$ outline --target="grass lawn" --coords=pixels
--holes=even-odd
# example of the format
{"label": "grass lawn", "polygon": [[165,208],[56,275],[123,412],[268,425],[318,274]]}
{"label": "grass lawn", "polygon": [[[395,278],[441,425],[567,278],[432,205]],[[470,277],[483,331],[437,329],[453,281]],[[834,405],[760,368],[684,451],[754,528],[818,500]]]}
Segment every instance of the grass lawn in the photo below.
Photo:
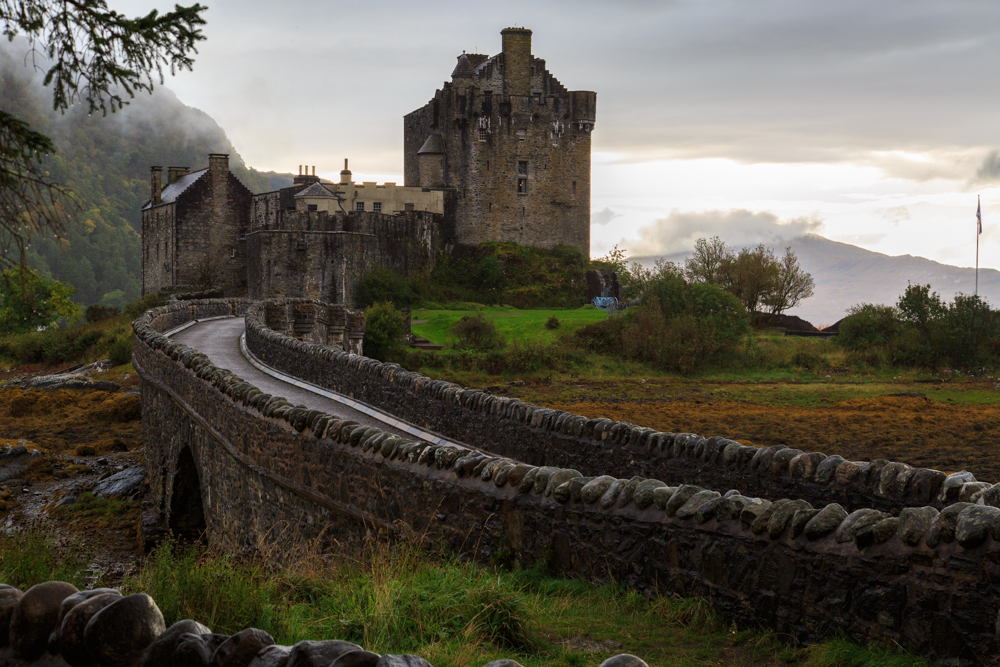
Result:
{"label": "grass lawn", "polygon": [[[584,325],[605,319],[607,314],[590,305],[573,310],[520,310],[508,307],[489,307],[476,304],[468,304],[469,310],[439,310],[417,309],[412,312],[412,320],[427,322],[412,325],[412,331],[415,335],[426,338],[431,342],[448,346],[452,344],[451,326],[464,316],[473,316],[480,314],[486,319],[494,323],[497,329],[509,342],[530,340],[549,344],[564,334],[571,334]],[[555,329],[546,329],[545,324],[553,315],[559,319],[561,325]]]}

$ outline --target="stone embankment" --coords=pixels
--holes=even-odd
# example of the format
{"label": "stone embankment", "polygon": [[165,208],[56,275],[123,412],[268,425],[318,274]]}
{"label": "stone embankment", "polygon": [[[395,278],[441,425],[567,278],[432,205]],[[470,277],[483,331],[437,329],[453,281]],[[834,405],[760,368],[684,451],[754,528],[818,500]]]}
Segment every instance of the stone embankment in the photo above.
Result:
{"label": "stone embankment", "polygon": [[[589,420],[458,387],[323,345],[304,342],[265,327],[261,305],[212,301],[154,309],[135,322],[135,364],[143,379],[143,417],[152,497],[144,527],[149,535],[202,520],[212,542],[227,547],[250,547],[272,537],[277,526],[298,537],[347,535],[374,528],[416,532],[432,542],[483,560],[503,549],[524,566],[545,561],[553,573],[604,581],[612,578],[649,593],[708,597],[720,613],[742,625],[769,627],[796,640],[807,641],[844,633],[857,640],[892,641],[933,658],[987,664],[997,653],[1000,563],[1000,511],[996,486],[976,485],[969,474],[949,476],[893,463],[858,464],[797,450],[748,448],[724,439],[664,433],[607,420]],[[316,411],[293,406],[212,365],[203,354],[159,334],[188,317],[206,317],[201,310],[247,311],[247,345],[265,364],[369,402],[471,445],[466,446],[420,443]],[[850,491],[868,494],[873,507],[836,500]],[[768,485],[787,490],[787,497],[757,497],[752,489]],[[665,474],[636,474],[655,460]],[[559,465],[562,456],[580,465]]]}
{"label": "stone embankment", "polygon": [[[271,634],[259,629],[247,629],[230,636],[214,633],[206,626],[193,620],[181,620],[168,627],[159,608],[150,596],[142,593],[124,596],[117,589],[101,588],[83,591],[66,582],[52,581],[35,585],[25,592],[0,583],[0,667],[405,667],[431,667],[427,661],[417,655],[379,655],[351,642],[338,640],[302,641],[292,646],[277,646]],[[601,667],[647,667],[645,662],[633,656],[624,654],[606,660]],[[491,662],[485,667],[521,667],[513,659]]]}

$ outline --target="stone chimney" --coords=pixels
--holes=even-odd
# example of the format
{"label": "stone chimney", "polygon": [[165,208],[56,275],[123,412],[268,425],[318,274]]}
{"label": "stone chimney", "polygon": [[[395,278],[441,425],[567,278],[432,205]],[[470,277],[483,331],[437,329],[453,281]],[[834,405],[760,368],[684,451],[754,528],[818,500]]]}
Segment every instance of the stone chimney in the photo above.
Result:
{"label": "stone chimney", "polygon": [[531,39],[532,31],[525,28],[506,28],[501,32],[502,38],[502,50],[504,58],[504,77],[505,91],[508,96],[531,96],[531,69],[532,65],[531,48]]}
{"label": "stone chimney", "polygon": [[152,166],[151,169],[150,183],[151,187],[151,205],[155,206],[161,203],[162,173],[163,169],[162,166]]}
{"label": "stone chimney", "polygon": [[216,174],[229,173],[229,154],[213,153],[209,153],[209,168],[210,172],[214,177]]}
{"label": "stone chimney", "polygon": [[349,159],[345,158],[344,165],[344,169],[340,173],[341,178],[340,181],[341,184],[347,185],[352,183],[352,173],[348,167],[348,160]]}
{"label": "stone chimney", "polygon": [[189,173],[189,167],[168,167],[168,184],[174,183],[175,181]]}
{"label": "stone chimney", "polygon": [[321,181],[315,174],[315,166],[312,166],[312,175],[309,174],[309,165],[306,165],[303,171],[303,165],[299,165],[299,175],[293,179],[293,184],[296,186],[307,186]]}

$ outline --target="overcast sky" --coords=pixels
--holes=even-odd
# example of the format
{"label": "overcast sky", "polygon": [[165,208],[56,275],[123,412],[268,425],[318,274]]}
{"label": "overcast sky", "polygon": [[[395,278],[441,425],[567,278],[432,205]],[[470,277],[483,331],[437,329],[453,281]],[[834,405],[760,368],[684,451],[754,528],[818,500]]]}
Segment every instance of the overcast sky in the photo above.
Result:
{"label": "overcast sky", "polygon": [[[500,51],[500,29],[513,24],[533,29],[533,52],[567,88],[597,91],[598,113],[593,138],[592,254],[601,255],[618,242],[634,255],[685,251],[699,235],[717,234],[734,242],[779,241],[806,230],[889,254],[913,254],[967,267],[974,264],[976,194],[983,196],[984,228],[979,264],[1000,269],[1000,87],[1000,1],[708,1],[422,2],[336,3],[315,1],[213,0],[194,70],[166,80],[183,102],[206,111],[223,126],[249,165],[265,170],[296,171],[299,164],[316,165],[317,172],[334,179],[347,156],[358,178],[402,181],[402,116],[425,103],[449,76],[461,51],[495,54]],[[135,14],[152,6],[150,0],[110,0],[110,6]]]}

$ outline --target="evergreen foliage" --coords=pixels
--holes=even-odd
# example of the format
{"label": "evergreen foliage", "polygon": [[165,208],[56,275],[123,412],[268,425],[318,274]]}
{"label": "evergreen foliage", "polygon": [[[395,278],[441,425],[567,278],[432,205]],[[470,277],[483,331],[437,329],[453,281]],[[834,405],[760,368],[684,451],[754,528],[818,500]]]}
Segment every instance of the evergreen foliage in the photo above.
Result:
{"label": "evergreen foliage", "polygon": [[406,324],[402,314],[391,301],[382,301],[373,304],[365,309],[365,316],[366,324],[363,345],[365,356],[385,361],[392,355],[401,349]]}
{"label": "evergreen foliage", "polygon": [[0,335],[24,333],[52,325],[61,318],[71,321],[78,319],[82,314],[81,310],[72,300],[73,286],[40,277],[36,271],[19,266],[0,273]]}

